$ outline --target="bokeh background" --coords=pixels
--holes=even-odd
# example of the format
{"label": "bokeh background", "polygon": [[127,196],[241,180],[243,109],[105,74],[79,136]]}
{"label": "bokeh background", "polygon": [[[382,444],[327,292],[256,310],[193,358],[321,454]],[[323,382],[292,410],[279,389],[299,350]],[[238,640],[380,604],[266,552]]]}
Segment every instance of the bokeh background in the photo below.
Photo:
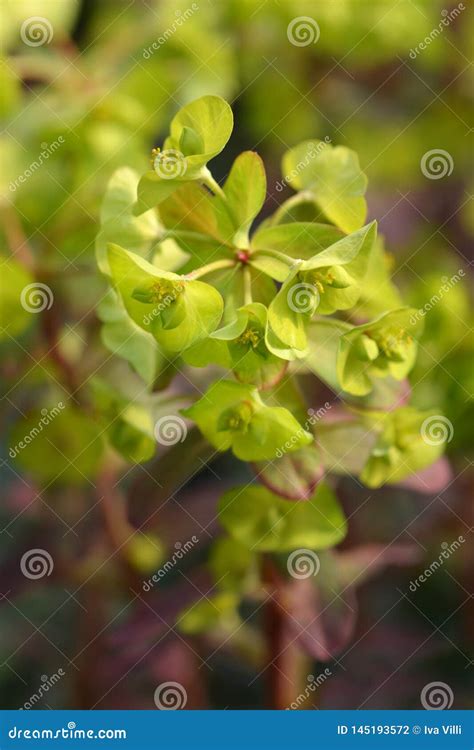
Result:
{"label": "bokeh background", "polygon": [[[205,567],[210,542],[218,533],[215,504],[223,489],[242,479],[242,467],[225,457],[206,465],[206,452],[195,442],[190,476],[177,474],[173,461],[114,467],[112,477],[99,471],[100,452],[90,431],[82,388],[94,375],[112,370],[132,390],[134,381],[125,363],[109,354],[95,309],[105,289],[93,257],[101,201],[108,178],[119,165],[143,171],[178,107],[198,96],[217,93],[232,103],[236,125],[229,147],[212,164],[218,180],[224,178],[236,153],[255,148],[265,160],[268,179],[267,214],[291,193],[280,189],[282,153],[303,139],[320,138],[355,149],[369,181],[369,218],[379,219],[395,280],[408,304],[422,308],[430,302],[418,362],[411,377],[414,403],[421,408],[436,406],[450,421],[447,466],[424,487],[392,487],[370,492],[346,477],[337,490],[350,520],[350,533],[340,550],[347,570],[362,563],[349,550],[404,544],[369,581],[360,575],[349,592],[331,582],[321,599],[317,634],[338,643],[330,662],[317,661],[311,647],[290,655],[302,673],[302,690],[328,667],[330,674],[315,691],[308,689],[303,708],[419,708],[422,687],[436,680],[449,685],[456,709],[471,706],[473,605],[472,592],[472,333],[469,292],[474,225],[472,143],[472,6],[429,0],[276,0],[199,0],[195,3],[158,0],[1,0],[1,138],[0,361],[2,439],[0,522],[0,707],[83,708],[155,708],[153,693],[159,682],[174,680],[187,688],[187,708],[261,708],[268,705],[264,648],[259,610],[246,612],[245,626],[231,639],[219,632],[190,640],[174,627],[175,614],[211,587]],[[140,583],[162,553],[194,535],[197,523],[200,543],[144,598]],[[8,451],[38,420],[38,411],[62,402],[69,412],[50,425],[52,442],[38,439],[27,462]],[[18,304],[18,291],[35,278],[54,292],[54,304],[37,316]],[[54,562],[50,574],[36,580],[24,576],[20,562],[26,550],[46,548]],[[126,557],[113,553],[114,522],[144,528]],[[460,535],[465,541],[424,584],[410,591],[410,583]],[[58,457],[58,442],[69,456],[86,436],[93,444],[76,466]],[[306,15],[309,35],[290,40],[289,24]],[[426,153],[442,150],[427,170]],[[454,273],[461,279],[442,291]]]}

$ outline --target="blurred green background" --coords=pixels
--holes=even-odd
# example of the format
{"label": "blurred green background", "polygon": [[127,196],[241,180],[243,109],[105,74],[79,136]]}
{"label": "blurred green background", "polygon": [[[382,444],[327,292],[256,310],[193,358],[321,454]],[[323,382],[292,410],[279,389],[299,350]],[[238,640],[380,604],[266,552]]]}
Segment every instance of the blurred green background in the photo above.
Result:
{"label": "blurred green background", "polygon": [[[469,296],[474,216],[469,200],[473,189],[472,65],[473,13],[468,3],[448,4],[434,0],[278,0],[199,0],[195,3],[160,0],[1,0],[1,134],[0,365],[4,461],[1,467],[0,538],[0,606],[0,694],[2,707],[21,707],[42,679],[63,664],[67,676],[40,704],[60,707],[122,707],[153,708],[149,686],[165,675],[190,685],[190,706],[261,707],[260,683],[234,654],[221,651],[208,675],[190,659],[180,640],[136,604],[122,612],[128,587],[121,588],[121,570],[107,564],[106,544],[100,533],[92,482],[100,451],[92,447],[78,468],[66,463],[63,486],[40,486],[50,476],[48,451],[39,454],[31,478],[8,453],[10,431],[24,435],[26,415],[74,395],[64,445],[90,429],[76,386],[106,368],[122,368],[105,350],[94,309],[105,289],[95,265],[94,245],[103,193],[113,171],[124,164],[143,172],[171,117],[182,104],[204,94],[219,94],[232,103],[236,124],[229,148],[213,163],[216,177],[224,178],[235,155],[245,149],[256,149],[266,161],[268,180],[267,213],[291,193],[282,183],[280,160],[285,151],[303,139],[320,138],[355,149],[369,181],[369,219],[378,218],[395,280],[408,304],[421,308],[429,304],[418,362],[411,378],[417,407],[438,406],[453,424],[453,436],[447,447],[454,476],[443,497],[423,498],[407,490],[380,490],[352,533],[357,541],[385,540],[430,503],[422,524],[409,529],[425,559],[436,557],[440,543],[472,528],[471,478],[473,406],[472,328]],[[347,664],[321,691],[319,706],[356,708],[367,698],[366,708],[419,707],[419,686],[448,667],[460,708],[467,704],[468,636],[473,624],[472,596],[465,605],[468,572],[464,549],[422,591],[421,614],[406,601],[349,656]],[[42,545],[46,533],[58,550],[54,576],[31,590],[18,580],[18,559],[24,549]],[[34,275],[53,289],[55,304],[43,323],[19,304],[20,292]],[[387,610],[387,580],[372,583],[362,591],[360,635]],[[204,472],[191,493],[206,517],[206,505],[221,490],[210,471]],[[345,480],[344,491],[349,511],[361,502],[360,488]],[[409,674],[395,672],[404,654],[415,649],[422,644]],[[159,524],[170,542],[180,514],[164,515]],[[390,590],[407,589],[408,572],[390,573]],[[441,164],[426,175],[426,154],[441,150]],[[305,16],[306,31],[291,40],[291,22]],[[181,578],[170,580],[170,601],[181,599]],[[138,657],[160,638],[156,659]],[[462,269],[461,281],[443,288]],[[144,538],[137,555],[148,554]],[[386,687],[371,693],[390,674]],[[133,474],[125,479],[134,490]],[[79,586],[80,596],[69,596]]]}

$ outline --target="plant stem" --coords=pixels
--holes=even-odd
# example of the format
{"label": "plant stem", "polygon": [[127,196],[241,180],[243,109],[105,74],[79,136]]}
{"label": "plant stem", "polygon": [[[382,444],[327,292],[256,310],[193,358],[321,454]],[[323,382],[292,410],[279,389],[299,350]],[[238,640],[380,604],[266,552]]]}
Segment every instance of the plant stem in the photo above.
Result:
{"label": "plant stem", "polygon": [[202,182],[215,194],[220,196],[223,200],[227,202],[227,197],[221,187],[213,177],[210,171],[206,168],[204,168],[202,174]]}
{"label": "plant stem", "polygon": [[252,295],[251,282],[252,284],[251,274],[250,270],[247,266],[243,266],[244,293],[244,304],[251,304],[253,300]]}
{"label": "plant stem", "polygon": [[278,224],[281,218],[292,208],[303,203],[311,201],[312,195],[307,191],[302,191],[292,196],[279,206],[271,218],[271,225]]}
{"label": "plant stem", "polygon": [[283,262],[288,265],[290,265],[296,260],[278,251],[269,249],[258,249],[253,254],[255,257],[264,255],[268,256],[273,257]]}
{"label": "plant stem", "polygon": [[288,626],[288,616],[282,602],[281,578],[270,555],[264,555],[262,561],[262,578],[269,597],[264,609],[264,627],[267,645],[267,682],[268,708],[279,710],[289,708],[299,693],[300,673],[300,654]]}
{"label": "plant stem", "polygon": [[219,270],[235,266],[235,261],[231,259],[222,259],[205,265],[194,271],[192,271],[184,276],[189,280],[194,280],[213,272]]}

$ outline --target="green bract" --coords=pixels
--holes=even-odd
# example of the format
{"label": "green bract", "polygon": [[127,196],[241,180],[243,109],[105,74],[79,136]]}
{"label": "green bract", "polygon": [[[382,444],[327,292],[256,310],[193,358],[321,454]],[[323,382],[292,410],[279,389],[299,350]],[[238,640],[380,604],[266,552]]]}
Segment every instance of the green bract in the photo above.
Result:
{"label": "green bract", "polygon": [[196,366],[204,366],[213,362],[218,363],[232,370],[239,381],[255,384],[260,388],[268,388],[275,384],[283,375],[286,368],[286,363],[271,353],[265,344],[265,333],[267,318],[267,311],[264,305],[257,302],[238,308],[235,319],[226,326],[213,332],[206,341],[197,345],[187,352],[185,356],[186,361]]}
{"label": "green bract", "polygon": [[430,438],[430,424],[441,424],[444,418],[431,412],[420,412],[411,407],[403,407],[395,411],[385,414],[374,414],[368,420],[368,424],[373,424],[378,434],[377,439],[371,450],[369,457],[360,475],[361,480],[369,487],[379,487],[385,483],[395,483],[430,465],[443,453],[444,447],[443,440]]}
{"label": "green bract", "polygon": [[357,154],[343,146],[333,147],[320,141],[310,140],[302,143],[287,152],[284,157],[282,167],[284,177],[294,189],[305,191],[305,198],[314,200],[326,217],[346,232],[351,232],[361,227],[366,219],[367,207],[364,197],[367,185],[367,178],[360,168]]}
{"label": "green bract", "polygon": [[223,188],[227,203],[228,210],[232,218],[237,231],[237,235],[234,242],[237,247],[248,247],[248,232],[253,221],[261,209],[265,200],[266,192],[266,177],[263,162],[255,152],[247,151],[239,155],[234,162]]}
{"label": "green bract", "polygon": [[317,311],[323,315],[354,307],[360,294],[360,286],[367,268],[368,258],[375,238],[376,224],[372,223],[344,238],[307,260],[295,261],[289,275],[269,307],[267,333],[267,344],[269,349],[280,357],[287,359],[301,358],[307,354],[307,338],[306,329],[313,314]]}
{"label": "green bract", "polygon": [[146,173],[139,182],[137,212],[140,213],[159,204],[174,192],[183,182],[210,177],[205,165],[223,149],[230,137],[233,126],[232,110],[224,100],[216,96],[205,96],[188,104],[177,113],[171,122],[170,135],[166,138],[162,149],[154,149],[153,154],[153,170]]}
{"label": "green bract", "polygon": [[391,376],[398,380],[404,379],[412,368],[415,361],[417,346],[416,339],[421,335],[423,327],[423,319],[417,316],[417,311],[410,308],[402,308],[384,314],[370,323],[355,327],[341,336],[337,361],[337,369],[340,385],[346,392],[359,396],[363,396],[372,390],[374,378]]}
{"label": "green bract", "polygon": [[256,388],[230,381],[220,381],[213,385],[204,396],[191,407],[183,410],[183,414],[194,420],[209,442],[221,451],[231,449],[238,458],[245,461],[271,460],[276,458],[279,451],[292,451],[313,441],[312,435],[304,429],[287,409],[283,407],[268,406],[262,401]]}
{"label": "green bract", "polygon": [[204,338],[217,327],[223,312],[223,302],[219,293],[210,285],[168,272],[162,271],[140,257],[131,253],[117,245],[109,244],[108,249],[108,258],[112,280],[130,317],[141,329],[151,332],[164,350],[176,352],[184,350],[200,339]]}
{"label": "green bract", "polygon": [[320,549],[335,545],[343,539],[347,529],[346,520],[334,494],[326,484],[319,484],[314,494],[309,500],[299,503],[291,503],[282,499],[263,486],[251,485],[238,487],[226,493],[221,499],[219,505],[219,520],[230,534],[251,549],[263,551],[286,551],[298,548]]}
{"label": "green bract", "polygon": [[[141,392],[133,375],[130,383],[121,383],[123,371],[105,374],[95,400],[96,419],[110,445],[125,459],[138,464],[155,454],[155,434],[159,424],[158,470],[166,486],[171,467],[189,452],[186,477],[201,448],[208,459],[214,451],[232,451],[239,460],[250,462],[259,481],[228,491],[220,501],[220,522],[230,535],[214,544],[208,563],[216,587],[209,597],[189,607],[177,622],[184,633],[196,633],[216,627],[225,636],[240,627],[239,603],[258,592],[262,568],[258,553],[281,553],[299,549],[318,550],[338,544],[346,534],[346,519],[325,476],[352,474],[370,487],[401,481],[439,458],[443,447],[426,436],[425,422],[434,415],[400,405],[410,398],[406,378],[415,360],[424,315],[403,305],[390,276],[390,262],[374,221],[364,226],[366,180],[354,152],[309,140],[286,153],[283,163],[286,181],[298,192],[255,227],[255,221],[266,202],[266,168],[258,154],[247,150],[235,158],[221,187],[213,177],[206,163],[222,150],[232,131],[230,106],[217,97],[203,97],[178,111],[162,149],[154,152],[154,168],[139,180],[131,170],[121,169],[112,175],[104,202],[97,245],[98,264],[111,286],[101,303],[102,338],[108,349],[126,359],[147,385]],[[322,406],[315,377],[334,393]],[[178,372],[184,393],[166,389]],[[146,543],[139,555],[152,563],[154,552]],[[189,385],[203,395],[190,406]],[[179,414],[195,422],[208,444],[184,420]]]}

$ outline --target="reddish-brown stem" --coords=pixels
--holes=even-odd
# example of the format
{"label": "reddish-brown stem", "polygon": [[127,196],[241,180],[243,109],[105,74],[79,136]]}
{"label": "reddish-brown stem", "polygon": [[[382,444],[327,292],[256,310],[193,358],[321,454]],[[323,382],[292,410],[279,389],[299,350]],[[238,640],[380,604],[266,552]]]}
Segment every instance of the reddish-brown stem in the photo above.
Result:
{"label": "reddish-brown stem", "polygon": [[268,708],[279,710],[289,708],[299,693],[300,675],[300,653],[293,641],[294,637],[288,627],[288,615],[283,603],[282,580],[274,563],[270,556],[264,555],[262,562],[262,574],[268,600],[264,609],[264,628],[267,646],[267,657],[268,665],[266,669],[267,698]]}

